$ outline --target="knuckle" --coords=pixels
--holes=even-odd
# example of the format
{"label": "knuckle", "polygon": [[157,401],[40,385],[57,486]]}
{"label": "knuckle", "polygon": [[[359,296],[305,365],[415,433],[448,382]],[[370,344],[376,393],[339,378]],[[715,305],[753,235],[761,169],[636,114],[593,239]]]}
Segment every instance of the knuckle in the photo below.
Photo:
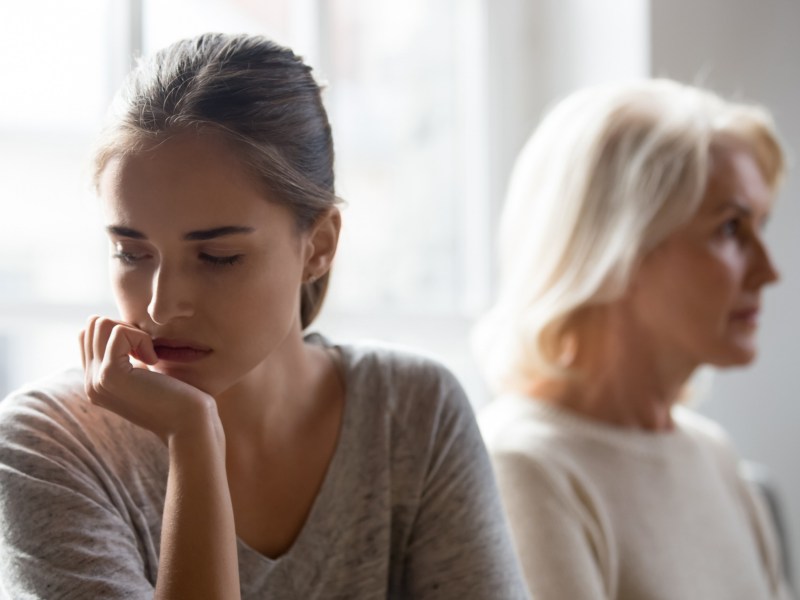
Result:
{"label": "knuckle", "polygon": [[102,369],[90,378],[86,385],[86,393],[87,397],[92,404],[103,407],[108,406],[108,399],[114,395],[111,391],[112,384],[111,380],[112,376],[106,369]]}
{"label": "knuckle", "polygon": [[101,368],[97,375],[95,379],[94,387],[98,389],[98,391],[106,393],[113,387],[113,375],[108,368]]}
{"label": "knuckle", "polygon": [[98,317],[96,321],[96,328],[103,330],[112,329],[116,323],[108,317]]}
{"label": "knuckle", "polygon": [[86,396],[91,404],[101,406],[102,404],[102,395],[97,387],[93,383],[92,381],[87,381],[85,388]]}
{"label": "knuckle", "polygon": [[101,396],[95,392],[93,388],[88,388],[86,394],[87,398],[92,405],[98,406],[102,406]]}

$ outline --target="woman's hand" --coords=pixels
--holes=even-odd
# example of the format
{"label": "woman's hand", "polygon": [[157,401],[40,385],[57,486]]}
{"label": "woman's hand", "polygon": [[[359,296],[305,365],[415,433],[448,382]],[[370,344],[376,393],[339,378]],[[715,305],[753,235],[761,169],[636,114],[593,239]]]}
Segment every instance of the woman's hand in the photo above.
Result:
{"label": "woman's hand", "polygon": [[239,580],[235,525],[225,466],[225,438],[213,398],[195,387],[169,376],[150,371],[133,363],[155,364],[158,359],[149,335],[133,326],[106,318],[92,316],[80,336],[86,393],[92,403],[114,412],[135,424],[159,435],[169,448],[169,469],[162,524],[159,571],[154,598],[207,598],[228,600],[239,598]]}
{"label": "woman's hand", "polygon": [[93,316],[79,335],[85,379],[85,390],[90,401],[119,415],[137,425],[155,433],[167,444],[175,434],[191,433],[191,428],[207,429],[209,424],[222,435],[213,398],[200,390],[177,379],[135,365],[131,359],[147,365],[156,363],[158,359],[149,335],[131,325],[103,317]]}

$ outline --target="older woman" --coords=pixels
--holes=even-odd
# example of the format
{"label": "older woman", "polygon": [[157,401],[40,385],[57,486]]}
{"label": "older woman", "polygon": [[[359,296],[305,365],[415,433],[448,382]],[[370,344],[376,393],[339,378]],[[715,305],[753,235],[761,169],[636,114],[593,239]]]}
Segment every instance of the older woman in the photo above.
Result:
{"label": "older woman", "polygon": [[663,79],[585,89],[564,100],[547,116],[518,158],[501,227],[502,286],[496,304],[476,330],[477,347],[499,396],[481,416],[482,429],[492,456],[530,591],[537,600],[788,598],[775,534],[759,498],[738,475],[738,460],[721,428],[678,404],[688,379],[700,365],[741,366],[753,361],[763,288],[778,278],[762,234],[783,170],[784,158],[769,115],[760,108],[726,102],[712,93]]}

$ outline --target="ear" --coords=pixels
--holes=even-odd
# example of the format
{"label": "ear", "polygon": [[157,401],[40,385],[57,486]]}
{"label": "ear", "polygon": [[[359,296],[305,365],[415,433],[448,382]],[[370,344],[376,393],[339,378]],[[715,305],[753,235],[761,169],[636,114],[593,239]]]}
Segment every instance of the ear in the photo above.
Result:
{"label": "ear", "polygon": [[327,212],[320,216],[307,234],[305,245],[305,266],[303,276],[304,281],[317,279],[325,274],[331,267],[336,252],[341,225],[341,216],[338,207],[331,207]]}

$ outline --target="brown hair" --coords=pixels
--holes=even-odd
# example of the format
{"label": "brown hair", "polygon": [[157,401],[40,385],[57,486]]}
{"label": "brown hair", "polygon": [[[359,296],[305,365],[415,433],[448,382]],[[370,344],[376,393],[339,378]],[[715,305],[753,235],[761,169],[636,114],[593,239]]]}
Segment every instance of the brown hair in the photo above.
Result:
{"label": "brown hair", "polygon": [[[232,146],[244,163],[275,200],[293,211],[298,229],[305,230],[336,203],[333,168],[334,154],[331,129],[321,97],[321,89],[312,76],[311,68],[290,50],[259,36],[209,33],[174,43],[139,63],[128,77],[112,105],[109,122],[100,139],[94,158],[94,184],[111,157],[139,151],[180,132],[209,129],[219,132]],[[301,325],[306,328],[320,311],[328,286],[329,273],[301,287]]]}

